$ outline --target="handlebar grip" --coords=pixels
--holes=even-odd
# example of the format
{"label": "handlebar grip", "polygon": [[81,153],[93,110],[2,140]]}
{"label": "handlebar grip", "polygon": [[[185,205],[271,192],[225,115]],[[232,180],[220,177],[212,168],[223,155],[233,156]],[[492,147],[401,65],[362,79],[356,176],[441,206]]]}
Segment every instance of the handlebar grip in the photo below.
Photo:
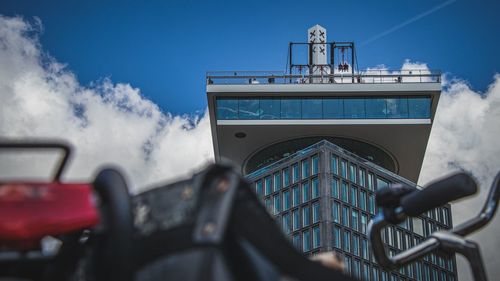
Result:
{"label": "handlebar grip", "polygon": [[417,216],[425,212],[450,202],[476,193],[477,187],[475,180],[469,175],[465,173],[458,173],[430,183],[427,187],[404,196],[401,200],[401,206],[405,214],[409,216]]}

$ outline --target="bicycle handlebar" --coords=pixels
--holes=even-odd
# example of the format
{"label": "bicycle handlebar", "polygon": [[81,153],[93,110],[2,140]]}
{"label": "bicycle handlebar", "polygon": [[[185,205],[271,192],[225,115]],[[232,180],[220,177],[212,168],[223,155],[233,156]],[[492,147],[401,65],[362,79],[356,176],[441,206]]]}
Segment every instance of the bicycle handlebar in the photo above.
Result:
{"label": "bicycle handlebar", "polygon": [[[452,253],[460,253],[469,261],[475,281],[487,280],[478,244],[463,238],[469,234],[478,230],[491,221],[497,209],[500,198],[500,172],[498,172],[494,180],[486,201],[480,213],[475,217],[451,230],[434,232],[422,243],[391,257],[387,253],[381,238],[381,229],[390,224],[388,216],[391,212],[381,212],[369,223],[367,234],[370,240],[375,258],[380,265],[387,269],[396,269],[435,251],[442,250]],[[476,184],[472,178],[466,174],[460,173],[431,183],[427,188],[403,196],[400,202],[400,206],[392,206],[392,212],[400,219],[404,219],[407,215],[416,216],[426,211],[460,198],[473,194],[477,188]]]}
{"label": "bicycle handlebar", "polygon": [[476,193],[477,189],[476,183],[472,177],[465,173],[459,173],[448,177],[440,179],[431,183],[425,188],[421,190],[413,192],[405,196],[401,200],[401,206],[404,213],[409,216],[417,216],[427,211],[453,201]]}

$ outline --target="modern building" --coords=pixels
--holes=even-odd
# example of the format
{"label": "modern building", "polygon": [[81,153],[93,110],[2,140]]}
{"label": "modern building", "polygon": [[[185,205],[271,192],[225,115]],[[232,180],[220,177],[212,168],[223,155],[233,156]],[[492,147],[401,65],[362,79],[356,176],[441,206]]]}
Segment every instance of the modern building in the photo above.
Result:
{"label": "modern building", "polygon": [[[336,251],[344,255],[347,271],[363,280],[430,280],[435,281],[456,280],[456,264],[454,258],[448,259],[432,255],[422,261],[393,272],[384,272],[376,263],[371,255],[365,231],[367,223],[377,212],[374,200],[374,190],[390,183],[400,183],[417,188],[416,186],[441,89],[440,73],[420,70],[363,72],[356,69],[355,49],[353,42],[327,42],[325,29],[317,25],[308,30],[308,43],[290,43],[288,73],[270,72],[216,72],[207,74],[207,94],[216,162],[229,161],[241,167],[241,172],[254,184],[255,190],[296,247],[307,255],[327,251]],[[425,215],[385,229],[384,239],[392,253],[411,247],[437,229],[452,227],[450,207],[444,206]],[[305,64],[297,63],[293,54],[304,47],[309,58]]]}

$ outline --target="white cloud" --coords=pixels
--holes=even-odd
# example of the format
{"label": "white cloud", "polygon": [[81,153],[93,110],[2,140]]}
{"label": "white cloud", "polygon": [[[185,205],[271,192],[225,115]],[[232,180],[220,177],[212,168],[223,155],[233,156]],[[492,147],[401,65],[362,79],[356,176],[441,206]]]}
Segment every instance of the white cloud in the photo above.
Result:
{"label": "white cloud", "polygon": [[[62,138],[73,144],[77,150],[66,177],[70,179],[89,179],[102,163],[114,163],[124,168],[135,188],[183,174],[213,159],[208,113],[193,117],[175,116],[162,112],[157,105],[141,96],[140,91],[127,84],[114,84],[108,78],[88,88],[80,85],[76,77],[61,64],[44,54],[37,38],[37,25],[31,25],[20,18],[0,17],[0,137],[21,138],[25,137]],[[481,197],[454,205],[454,220],[455,224],[475,214],[480,209],[485,193],[485,185],[490,183],[494,174],[500,167],[500,147],[497,139],[500,134],[500,75],[496,75],[492,84],[486,93],[473,92],[466,82],[458,80],[444,81],[445,89],[442,94],[421,175],[420,184],[457,169],[469,170],[479,179],[483,187]],[[500,274],[499,259],[496,252],[500,247],[498,215],[496,221],[474,238],[480,242],[490,278]],[[402,70],[417,69],[424,72],[429,70],[425,64],[406,61],[403,65]],[[7,171],[20,167],[0,160],[0,170]],[[382,65],[369,71],[389,73]],[[461,266],[460,273],[464,273],[467,266]]]}
{"label": "white cloud", "polygon": [[[452,205],[454,226],[476,215],[481,208],[494,176],[500,169],[500,143],[498,139],[500,135],[500,75],[496,74],[493,82],[485,93],[479,93],[471,90],[465,81],[455,80],[445,83],[445,88],[440,99],[428,146],[420,179],[420,183],[425,183],[435,178],[454,170],[465,170],[471,172],[477,179],[481,186],[479,195],[474,198],[457,203]],[[495,280],[500,273],[498,266],[500,258],[497,252],[500,247],[500,223],[499,214],[487,227],[471,237],[480,244],[490,280]],[[459,275],[462,280],[472,280],[465,260],[459,259]]]}
{"label": "white cloud", "polygon": [[[73,73],[68,70],[54,59],[44,54],[38,41],[36,28],[20,18],[12,18],[0,17],[0,130],[0,136],[4,138],[56,138],[66,140],[75,146],[75,156],[65,177],[72,179],[89,179],[99,166],[106,163],[119,165],[126,171],[134,188],[187,173],[208,161],[212,161],[213,156],[208,113],[193,117],[177,116],[162,112],[157,105],[141,96],[140,91],[128,84],[113,84],[108,78],[90,88],[80,85]],[[1,167],[4,172],[14,165],[2,161]]]}

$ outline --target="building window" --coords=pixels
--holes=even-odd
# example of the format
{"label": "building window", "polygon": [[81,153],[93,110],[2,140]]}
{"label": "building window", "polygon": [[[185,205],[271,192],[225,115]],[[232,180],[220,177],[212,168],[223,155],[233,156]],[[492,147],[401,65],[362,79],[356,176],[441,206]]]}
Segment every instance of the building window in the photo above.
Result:
{"label": "building window", "polygon": [[424,236],[423,220],[417,217],[413,217],[412,220],[413,228],[413,232],[421,236]]}
{"label": "building window", "polygon": [[231,120],[238,119],[238,100],[236,99],[225,99],[219,98],[216,100],[217,108],[217,119],[220,120]]}
{"label": "building window", "polygon": [[341,176],[345,179],[349,178],[347,176],[347,164],[346,160],[341,160]]}
{"label": "building window", "polygon": [[282,227],[285,234],[289,234],[291,231],[291,225],[290,221],[291,221],[289,212],[288,214],[283,215],[282,223]]}
{"label": "building window", "polygon": [[386,115],[387,111],[386,106],[386,99],[382,98],[374,98],[372,99],[366,99],[366,118],[375,119],[383,119],[387,118]]}
{"label": "building window", "polygon": [[408,118],[408,100],[404,98],[393,98],[391,99],[386,99],[387,113],[387,118]]}
{"label": "building window", "polygon": [[320,203],[318,202],[314,202],[312,206],[313,210],[313,223],[316,223],[320,221]]}
{"label": "building window", "polygon": [[320,235],[320,230],[319,226],[315,226],[317,227],[313,227],[313,248],[319,248],[321,244]]}
{"label": "building window", "polygon": [[348,186],[347,182],[342,181],[342,200],[345,202],[349,202],[348,199],[349,198],[348,193]]}
{"label": "building window", "polygon": [[351,263],[351,259],[350,257],[346,255],[344,258],[345,268],[345,272],[348,276],[349,275],[351,274],[351,270],[352,266]]}
{"label": "building window", "polygon": [[314,175],[318,173],[319,173],[319,157],[318,155],[314,155],[312,158],[312,174]]}
{"label": "building window", "polygon": [[364,234],[366,234],[368,219],[367,215],[363,214],[361,214],[361,232]]}
{"label": "building window", "polygon": [[259,99],[239,99],[238,102],[238,119],[259,119]]}
{"label": "building window", "polygon": [[341,232],[339,227],[334,226],[333,229],[333,246],[339,249],[341,249]]}
{"label": "building window", "polygon": [[343,225],[349,227],[349,214],[350,216],[349,208],[345,206],[343,206],[342,209],[342,221]]}
{"label": "building window", "polygon": [[304,203],[310,200],[310,190],[309,181],[308,183],[307,181],[302,183],[302,202]]}
{"label": "building window", "polygon": [[355,278],[359,278],[361,277],[360,270],[360,261],[356,259],[354,259],[353,268],[353,276],[357,277]]}
{"label": "building window", "polygon": [[331,172],[336,175],[338,175],[338,157],[336,155],[332,154],[331,159]]}
{"label": "building window", "polygon": [[387,180],[377,177],[377,189],[380,189],[388,186],[389,184],[389,182]]}
{"label": "building window", "polygon": [[312,197],[313,199],[319,197],[320,195],[319,181],[318,178],[314,178],[311,180],[312,190]]}
{"label": "building window", "polygon": [[263,201],[265,201],[265,205],[267,210],[270,212],[272,212],[272,203],[270,198],[267,198]]}
{"label": "building window", "polygon": [[307,230],[303,232],[303,251],[305,252],[310,251],[310,232],[311,231]]}
{"label": "building window", "polygon": [[364,263],[363,264],[363,276],[362,276],[364,281],[370,281],[370,269],[368,264]]}
{"label": "building window", "polygon": [[360,206],[359,206],[362,210],[366,211],[367,204],[366,200],[367,200],[366,196],[367,196],[365,191],[360,191]]}
{"label": "building window", "polygon": [[368,209],[371,214],[375,214],[375,199],[373,195],[369,195],[368,202]]}
{"label": "building window", "polygon": [[301,119],[301,100],[297,98],[284,98],[282,99],[281,100],[281,118],[284,119]]}
{"label": "building window", "polygon": [[339,192],[339,184],[338,180],[334,178],[333,180],[332,178],[332,187],[331,185],[332,189],[331,192],[333,197],[336,198],[340,199]]}
{"label": "building window", "polygon": [[352,228],[357,231],[359,230],[359,222],[358,224],[359,218],[359,212],[355,210],[352,210]]}
{"label": "building window", "polygon": [[283,210],[285,211],[289,209],[290,207],[290,192],[288,189],[284,191],[282,197],[283,195]]}
{"label": "building window", "polygon": [[300,198],[300,191],[298,186],[293,186],[295,187],[292,187],[293,198],[292,203],[294,207],[299,205],[301,203]]}
{"label": "building window", "polygon": [[374,190],[374,175],[371,173],[369,173],[368,176],[367,186],[369,190]]}
{"label": "building window", "polygon": [[268,195],[272,193],[271,177],[266,177],[264,181],[265,195]]}
{"label": "building window", "polygon": [[390,98],[368,97],[340,98],[317,98],[305,97],[299,98],[295,97],[275,98],[217,98],[216,103],[216,116],[217,120],[229,120],[246,119],[253,120],[292,119],[387,119],[395,118],[400,119],[429,119],[431,110],[431,98],[428,96],[409,98],[399,96]]}
{"label": "building window", "polygon": [[387,241],[390,246],[394,246],[393,231],[393,227],[390,227],[386,228],[386,230],[388,235],[387,238],[388,236],[388,241]]}
{"label": "building window", "polygon": [[292,182],[295,183],[299,180],[299,171],[298,164],[296,163],[292,165]]}
{"label": "building window", "polygon": [[340,204],[334,201],[332,205],[332,211],[333,221],[337,223],[340,223]]}
{"label": "building window", "polygon": [[356,175],[357,176],[356,166],[352,164],[350,164],[349,167],[349,178],[352,182],[357,183]]}
{"label": "building window", "polygon": [[273,212],[275,215],[279,213],[281,211],[280,200],[280,195],[278,194],[273,196]]}
{"label": "building window", "polygon": [[301,250],[302,246],[302,242],[300,233],[296,233],[298,234],[293,235],[292,241],[293,239],[293,244],[297,250]]}
{"label": "building window", "polygon": [[382,271],[381,274],[381,280],[384,281],[388,281],[388,273],[384,271]]}
{"label": "building window", "polygon": [[447,226],[450,226],[449,216],[448,209],[446,208],[442,208],[441,210],[443,219],[443,223]]}
{"label": "building window", "polygon": [[380,272],[378,268],[374,267],[372,269],[373,274],[373,278],[372,281],[379,281],[379,272]]}
{"label": "building window", "polygon": [[396,243],[395,247],[402,250],[403,248],[402,232],[400,230],[396,230],[395,235],[396,233],[395,245]]}
{"label": "building window", "polygon": [[303,160],[301,164],[302,164],[302,179],[304,179],[310,176],[310,170],[309,159],[305,159],[307,160]]}
{"label": "building window", "polygon": [[356,207],[358,206],[358,205],[357,198],[358,200],[357,192],[357,188],[356,188],[353,186],[351,186],[351,204]]}
{"label": "building window", "polygon": [[366,171],[362,168],[360,168],[359,171],[359,184],[363,187],[367,186],[366,185]]}
{"label": "building window", "polygon": [[280,173],[278,172],[274,174],[274,183],[273,181],[274,186],[274,190],[275,192],[279,190],[281,187],[281,180]]}
{"label": "building window", "polygon": [[357,256],[359,256],[359,236],[357,235],[353,235],[353,249],[352,253]]}
{"label": "building window", "polygon": [[292,223],[293,229],[294,231],[299,229],[300,227],[300,214],[298,210],[294,210],[292,213]]}
{"label": "building window", "polygon": [[272,120],[273,119],[280,119],[280,103],[281,103],[280,99],[272,98],[264,98],[260,99],[260,119]]}
{"label": "building window", "polygon": [[430,118],[430,105],[431,107],[430,99],[427,97],[419,97],[417,98],[408,98],[409,119],[410,118],[416,118],[414,119],[423,118]]}
{"label": "building window", "polygon": [[308,206],[304,206],[302,209],[302,215],[303,227],[310,225],[310,207]]}
{"label": "building window", "polygon": [[347,252],[350,252],[350,241],[351,237],[350,236],[350,232],[344,230],[343,235],[343,250]]}
{"label": "building window", "polygon": [[289,173],[289,168],[287,168],[283,170],[282,173],[283,182],[283,186],[286,187],[290,184]]}
{"label": "building window", "polygon": [[361,252],[362,256],[364,259],[368,259],[369,258],[368,255],[368,241],[366,239],[362,239]]}
{"label": "building window", "polygon": [[259,199],[261,199],[262,195],[263,195],[263,191],[262,182],[263,181],[259,180],[255,183],[256,194],[257,194]]}
{"label": "building window", "polygon": [[302,100],[301,98],[302,104],[302,118],[305,119],[321,119],[323,118],[322,109],[323,101],[322,99],[308,98],[303,98]]}
{"label": "building window", "polygon": [[365,99],[361,98],[345,98],[344,101],[344,114],[345,118],[350,119],[362,119],[366,118],[365,105]]}

